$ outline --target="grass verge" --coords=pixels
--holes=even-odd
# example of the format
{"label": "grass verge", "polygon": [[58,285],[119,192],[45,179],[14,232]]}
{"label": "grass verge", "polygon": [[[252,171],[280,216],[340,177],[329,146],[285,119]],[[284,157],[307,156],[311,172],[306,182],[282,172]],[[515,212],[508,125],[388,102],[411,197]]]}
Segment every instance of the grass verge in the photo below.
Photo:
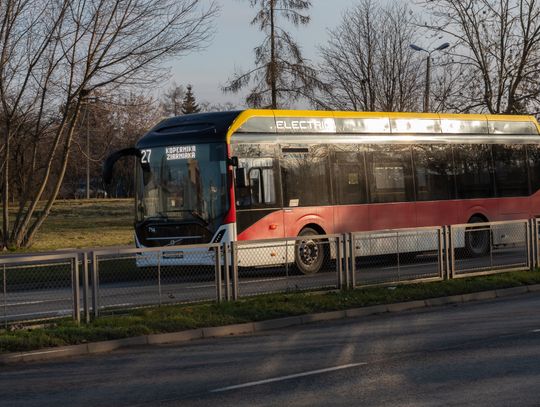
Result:
{"label": "grass verge", "polygon": [[[133,245],[133,239],[134,203],[133,199],[92,199],[88,200],[59,200],[55,202],[51,212],[38,232],[31,248],[17,250],[23,252],[44,251],[71,248],[81,248],[98,246]],[[14,220],[15,208],[11,208],[12,220]],[[43,203],[37,209],[41,210]]]}
{"label": "grass verge", "polygon": [[164,333],[204,327],[217,326],[313,313],[432,298],[527,285],[540,284],[540,271],[533,272],[518,272],[438,282],[413,284],[394,287],[374,287],[336,292],[279,294],[260,296],[223,304],[211,303],[192,305],[167,306],[129,311],[125,314],[98,318],[89,324],[78,327],[71,321],[60,321],[46,328],[9,331],[0,331],[0,353],[27,351],[48,347],[52,347],[123,338],[155,333]]}

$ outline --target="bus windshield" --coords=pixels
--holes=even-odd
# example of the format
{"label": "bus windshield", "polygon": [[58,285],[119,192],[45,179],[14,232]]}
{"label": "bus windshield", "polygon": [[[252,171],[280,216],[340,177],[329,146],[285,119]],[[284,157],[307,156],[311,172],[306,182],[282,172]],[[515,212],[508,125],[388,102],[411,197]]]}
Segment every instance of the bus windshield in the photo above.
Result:
{"label": "bus windshield", "polygon": [[137,220],[156,219],[183,221],[193,221],[197,223],[202,223],[206,226],[214,223],[226,213],[228,209],[226,171],[226,147],[224,143],[207,143],[203,144],[176,145],[157,147],[142,150],[141,165],[138,169],[137,192]]}

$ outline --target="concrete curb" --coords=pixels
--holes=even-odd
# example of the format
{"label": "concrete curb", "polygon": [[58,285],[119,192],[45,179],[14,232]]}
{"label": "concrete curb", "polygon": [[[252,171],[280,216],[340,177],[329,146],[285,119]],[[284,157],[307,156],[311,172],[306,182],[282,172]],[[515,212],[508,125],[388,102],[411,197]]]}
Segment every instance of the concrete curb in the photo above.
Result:
{"label": "concrete curb", "polygon": [[317,322],[362,317],[384,313],[390,313],[423,308],[508,297],[540,291],[540,284],[525,286],[442,297],[398,303],[386,304],[365,307],[345,310],[311,314],[254,322],[216,327],[208,327],[171,333],[153,334],[129,338],[53,348],[49,348],[36,351],[20,353],[11,353],[0,355],[0,365],[5,365],[26,362],[54,360],[60,358],[109,352],[117,349],[135,346],[182,343],[197,339],[238,335],[253,334],[258,332]]}

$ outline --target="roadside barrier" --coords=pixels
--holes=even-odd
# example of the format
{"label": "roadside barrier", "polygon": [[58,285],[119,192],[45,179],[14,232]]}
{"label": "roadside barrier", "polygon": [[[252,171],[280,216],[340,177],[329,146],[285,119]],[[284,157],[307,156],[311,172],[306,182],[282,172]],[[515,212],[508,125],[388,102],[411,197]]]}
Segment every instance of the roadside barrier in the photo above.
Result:
{"label": "roadside barrier", "polygon": [[362,232],[279,239],[185,246],[171,246],[152,248],[121,248],[65,252],[53,255],[13,255],[0,257],[0,327],[71,316],[78,322],[129,309],[187,303],[232,301],[245,297],[273,293],[284,293],[414,283],[530,269],[540,266],[540,225],[537,219]]}

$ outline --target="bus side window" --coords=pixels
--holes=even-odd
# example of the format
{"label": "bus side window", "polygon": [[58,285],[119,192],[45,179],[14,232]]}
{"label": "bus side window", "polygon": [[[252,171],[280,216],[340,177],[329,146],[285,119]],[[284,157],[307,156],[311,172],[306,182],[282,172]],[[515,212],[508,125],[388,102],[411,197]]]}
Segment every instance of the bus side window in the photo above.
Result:
{"label": "bus side window", "polygon": [[414,201],[413,181],[412,176],[411,149],[409,145],[395,144],[397,145],[384,144],[379,145],[371,145],[367,154],[368,171],[371,203],[400,202]]}
{"label": "bus side window", "polygon": [[509,145],[493,145],[493,160],[494,164],[496,188],[497,196],[502,197],[525,196],[529,195],[529,189],[528,174],[526,160],[525,146],[521,145]]}
{"label": "bus side window", "polygon": [[464,144],[453,147],[458,199],[485,198],[494,197],[494,183],[491,145],[481,144]]}
{"label": "bus side window", "polygon": [[273,161],[273,158],[239,158],[240,169],[243,169],[246,175],[246,185],[242,187],[237,182],[236,195],[237,206],[245,208],[267,206],[275,207],[277,203]]}
{"label": "bus side window", "polygon": [[527,158],[529,170],[530,178],[531,190],[531,194],[533,194],[540,190],[540,145],[532,144],[527,146]]}
{"label": "bus side window", "polygon": [[419,201],[440,200],[453,199],[455,195],[455,187],[452,154],[450,145],[415,145],[413,148],[413,153],[416,193],[416,199]]}

